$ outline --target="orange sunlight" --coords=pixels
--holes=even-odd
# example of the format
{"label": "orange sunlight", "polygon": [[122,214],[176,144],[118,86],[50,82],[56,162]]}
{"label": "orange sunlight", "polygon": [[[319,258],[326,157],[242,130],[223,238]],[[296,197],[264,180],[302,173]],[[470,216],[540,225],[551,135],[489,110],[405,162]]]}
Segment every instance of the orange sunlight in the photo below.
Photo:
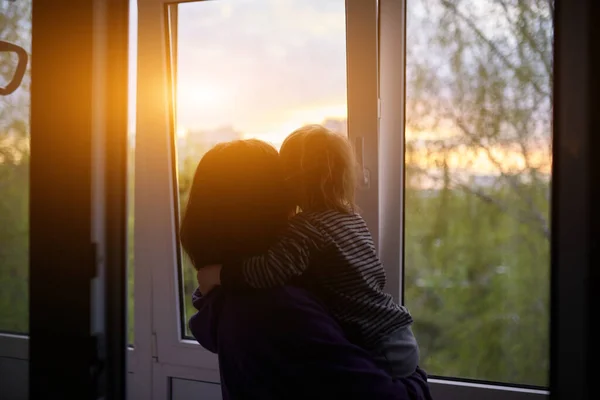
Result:
{"label": "orange sunlight", "polygon": [[207,82],[201,81],[186,82],[177,86],[177,102],[180,104],[192,104],[198,108],[212,110],[220,109],[226,104],[226,100],[230,99],[229,89],[220,84],[217,85]]}
{"label": "orange sunlight", "polygon": [[[261,16],[247,13],[243,3],[206,3],[188,3],[184,8],[187,12],[179,14],[178,41],[181,50],[178,55],[177,102],[177,123],[176,136],[183,151],[191,157],[202,156],[193,154],[195,148],[204,148],[217,142],[239,138],[258,138],[278,147],[289,134],[303,125],[329,123],[334,129],[343,128],[347,117],[346,57],[345,15],[343,2],[328,12],[284,2],[263,5]],[[406,163],[428,170],[439,170],[445,161],[452,172],[470,175],[497,175],[501,173],[518,173],[533,167],[548,175],[551,171],[551,159],[548,148],[541,145],[531,146],[526,158],[518,148],[493,145],[487,148],[458,146],[450,150],[436,150],[435,141],[452,141],[460,135],[451,121],[441,121],[433,130],[410,129],[419,125],[419,121],[410,121],[417,116],[409,112],[405,134],[406,142],[415,144],[416,149],[406,156]],[[211,32],[228,32],[213,37]]]}
{"label": "orange sunlight", "polygon": [[419,149],[412,151],[407,162],[423,169],[441,168],[445,159],[450,170],[458,170],[479,175],[496,175],[501,173],[516,174],[530,168],[536,168],[542,173],[550,175],[551,171],[551,160],[548,151],[540,148],[531,150],[527,158],[520,152],[498,146],[486,149],[463,147],[457,149],[449,150],[446,155],[442,152],[425,149]]}
{"label": "orange sunlight", "polygon": [[184,127],[182,126],[178,126],[176,129],[176,134],[179,139],[184,139],[186,138],[188,134],[188,130]]}
{"label": "orange sunlight", "polygon": [[347,107],[345,103],[335,105],[318,105],[297,109],[287,110],[271,114],[269,113],[264,116],[265,120],[250,129],[246,130],[243,136],[245,138],[257,138],[273,144],[278,147],[289,134],[303,125],[317,123],[322,123],[328,119],[346,120],[347,116]]}

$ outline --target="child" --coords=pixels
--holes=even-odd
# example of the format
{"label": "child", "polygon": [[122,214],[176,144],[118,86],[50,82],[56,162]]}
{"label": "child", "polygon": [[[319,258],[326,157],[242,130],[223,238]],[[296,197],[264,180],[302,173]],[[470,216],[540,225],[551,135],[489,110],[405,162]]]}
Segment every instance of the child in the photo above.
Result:
{"label": "child", "polygon": [[370,351],[375,359],[394,377],[408,376],[415,371],[419,358],[418,345],[411,330],[412,318],[405,308],[394,303],[392,296],[383,292],[386,277],[366,223],[355,211],[354,197],[356,168],[353,151],[346,138],[318,125],[301,127],[286,138],[279,153],[301,212],[290,218],[289,225],[274,245],[264,254],[247,259],[237,265],[211,266],[198,269],[198,279],[201,287],[208,291],[215,285],[261,288],[280,286],[293,282],[310,290],[320,298],[339,322],[351,341]]}

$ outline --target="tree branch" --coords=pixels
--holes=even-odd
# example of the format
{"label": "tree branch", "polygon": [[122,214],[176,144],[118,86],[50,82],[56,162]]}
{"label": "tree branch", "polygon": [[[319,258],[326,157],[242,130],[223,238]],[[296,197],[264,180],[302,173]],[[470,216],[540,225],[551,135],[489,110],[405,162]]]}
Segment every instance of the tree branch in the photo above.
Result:
{"label": "tree branch", "polygon": [[[451,181],[454,186],[466,193],[475,196],[486,203],[492,205],[502,212],[513,218],[519,222],[530,226],[541,233],[549,241],[551,237],[550,229],[547,226],[539,224],[535,217],[530,215],[527,213],[514,208],[512,208],[482,191],[464,183],[455,178],[451,178]],[[433,180],[439,182],[443,180],[441,177],[430,174],[424,169],[419,167],[415,167],[416,171],[421,173]]]}
{"label": "tree branch", "polygon": [[[448,0],[440,0],[443,6],[444,6],[451,11],[471,29],[490,49],[502,62],[505,66],[514,71],[517,72],[518,70],[517,66],[512,63],[488,37],[484,35],[482,31],[475,25],[475,23],[462,13],[452,1]],[[542,89],[539,84],[533,80],[530,80],[530,83],[537,92],[545,96],[549,96],[551,94]]]}
{"label": "tree branch", "polygon": [[550,10],[550,14],[552,22],[552,27],[553,33],[555,30],[555,13],[554,0],[547,0],[548,5]]}
{"label": "tree branch", "polygon": [[462,121],[460,117],[455,117],[454,120],[457,125],[465,134],[471,140],[471,144],[483,149],[485,152],[488,158],[500,173],[502,178],[507,182],[517,195],[524,201],[533,217],[542,228],[542,231],[549,231],[548,222],[535,206],[531,197],[526,195],[521,189],[519,183],[514,175],[510,175],[505,172],[502,167],[502,163],[493,155],[489,146],[486,146],[481,142],[481,138],[470,131]]}
{"label": "tree branch", "polygon": [[[551,61],[547,59],[547,55],[539,48],[537,43],[532,36],[527,26],[525,24],[517,26],[518,31],[525,39],[525,40],[534,53],[538,55],[543,65],[548,77],[550,81],[553,75],[553,71]],[[527,3],[520,0],[518,5],[522,8],[526,8]],[[527,11],[531,12],[531,8],[527,8]]]}

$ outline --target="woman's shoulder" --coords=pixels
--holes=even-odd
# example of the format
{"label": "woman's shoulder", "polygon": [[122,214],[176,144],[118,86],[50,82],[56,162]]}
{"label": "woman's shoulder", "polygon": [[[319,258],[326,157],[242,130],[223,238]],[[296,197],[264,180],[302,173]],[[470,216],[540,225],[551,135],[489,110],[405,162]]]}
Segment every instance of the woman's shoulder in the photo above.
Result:
{"label": "woman's shoulder", "polygon": [[[306,391],[313,393],[317,390],[331,394],[332,398],[368,399],[373,398],[403,400],[426,399],[426,382],[420,375],[401,382],[394,382],[374,364],[365,350],[349,342],[340,326],[316,297],[304,289],[292,286],[231,293],[225,296],[228,304],[222,312],[220,335],[222,346],[229,351],[219,356],[227,358],[229,354],[238,364],[242,362],[248,372],[277,376],[277,383],[286,387],[295,386],[302,382]],[[287,365],[283,374],[280,365]]]}

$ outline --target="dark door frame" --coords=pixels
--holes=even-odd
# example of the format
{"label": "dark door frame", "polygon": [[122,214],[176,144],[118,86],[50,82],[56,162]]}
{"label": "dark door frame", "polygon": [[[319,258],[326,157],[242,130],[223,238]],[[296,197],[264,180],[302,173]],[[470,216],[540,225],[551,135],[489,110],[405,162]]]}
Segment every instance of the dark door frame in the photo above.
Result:
{"label": "dark door frame", "polygon": [[31,399],[67,398],[94,399],[101,395],[107,399],[125,399],[126,361],[126,186],[128,22],[129,0],[59,0],[49,1],[35,0],[32,9],[32,55],[30,209],[30,361],[29,394]]}

